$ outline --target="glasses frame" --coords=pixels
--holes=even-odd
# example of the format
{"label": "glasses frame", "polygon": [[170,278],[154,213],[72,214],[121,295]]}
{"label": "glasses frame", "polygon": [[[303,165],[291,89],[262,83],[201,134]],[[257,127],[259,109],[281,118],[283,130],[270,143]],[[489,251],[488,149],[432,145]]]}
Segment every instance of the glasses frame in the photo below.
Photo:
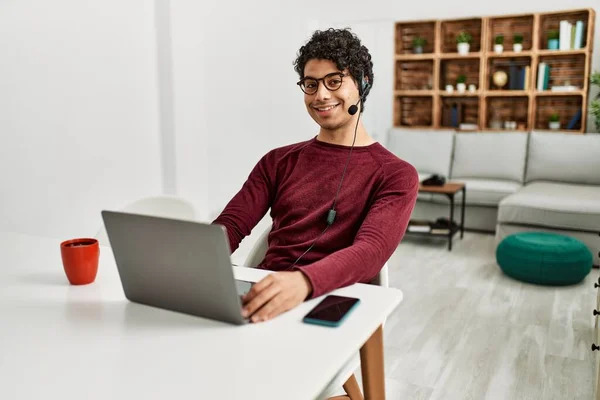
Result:
{"label": "glasses frame", "polygon": [[[297,84],[300,88],[305,94],[312,95],[318,92],[319,86],[319,81],[322,81],[324,86],[330,91],[336,91],[340,89],[343,83],[343,78],[349,75],[340,72],[333,72],[328,74],[321,78],[306,77],[297,82]],[[334,89],[330,89],[325,82],[325,79],[329,78],[335,75],[339,75],[342,81],[338,87]],[[308,79],[313,80],[317,82],[317,86],[313,92],[309,93],[304,89],[302,85]]]}

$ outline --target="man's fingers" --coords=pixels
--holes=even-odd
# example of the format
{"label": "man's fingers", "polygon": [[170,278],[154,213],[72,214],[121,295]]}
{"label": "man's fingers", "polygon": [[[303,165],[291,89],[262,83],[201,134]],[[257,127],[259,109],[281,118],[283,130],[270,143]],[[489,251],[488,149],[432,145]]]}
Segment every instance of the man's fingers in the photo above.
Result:
{"label": "man's fingers", "polygon": [[281,313],[280,309],[284,308],[288,300],[283,292],[280,292],[275,296],[266,304],[255,313],[252,318],[253,322],[262,321],[270,319]]}
{"label": "man's fingers", "polygon": [[245,304],[249,302],[253,299],[261,292],[267,287],[273,283],[273,279],[272,275],[267,275],[266,277],[252,285],[251,289],[244,295],[241,297]]}
{"label": "man's fingers", "polygon": [[251,300],[246,304],[243,310],[242,314],[245,318],[251,315],[279,293],[281,289],[278,285],[270,285],[260,292]]}

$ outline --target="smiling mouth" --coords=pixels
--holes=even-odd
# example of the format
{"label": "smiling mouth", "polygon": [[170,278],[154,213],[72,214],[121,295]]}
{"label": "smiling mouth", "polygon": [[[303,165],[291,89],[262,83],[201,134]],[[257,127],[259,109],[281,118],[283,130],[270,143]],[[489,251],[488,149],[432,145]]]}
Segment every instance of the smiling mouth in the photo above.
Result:
{"label": "smiling mouth", "polygon": [[323,107],[312,107],[316,110],[320,112],[326,112],[331,110],[338,106],[340,104],[336,104],[334,105]]}

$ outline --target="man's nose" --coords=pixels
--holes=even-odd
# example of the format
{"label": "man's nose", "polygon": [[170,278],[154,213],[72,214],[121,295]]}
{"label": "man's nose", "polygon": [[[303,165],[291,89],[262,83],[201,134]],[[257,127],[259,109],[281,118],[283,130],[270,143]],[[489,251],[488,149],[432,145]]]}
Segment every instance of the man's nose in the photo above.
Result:
{"label": "man's nose", "polygon": [[331,93],[330,92],[322,82],[318,85],[317,91],[315,95],[316,100],[324,100],[330,98]]}

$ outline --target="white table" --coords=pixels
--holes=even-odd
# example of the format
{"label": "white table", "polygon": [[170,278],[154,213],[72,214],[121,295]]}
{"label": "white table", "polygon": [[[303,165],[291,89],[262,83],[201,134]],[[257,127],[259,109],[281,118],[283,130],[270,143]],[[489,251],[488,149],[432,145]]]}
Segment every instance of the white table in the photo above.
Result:
{"label": "white table", "polygon": [[[85,286],[70,286],[63,272],[58,240],[10,233],[0,233],[0,396],[5,399],[211,399],[307,400],[316,398],[343,365],[360,350],[363,361],[363,374],[370,375],[370,389],[365,386],[366,398],[383,387],[383,359],[364,360],[367,350],[376,355],[383,351],[380,325],[403,299],[399,290],[360,284],[338,290],[336,294],[358,297],[363,301],[340,328],[329,328],[301,323],[301,319],[320,299],[309,300],[293,310],[265,323],[236,326],[132,303],[125,299],[110,248],[101,247],[99,272],[95,282]],[[268,272],[247,268],[234,267],[236,278],[252,281],[261,279]]]}

